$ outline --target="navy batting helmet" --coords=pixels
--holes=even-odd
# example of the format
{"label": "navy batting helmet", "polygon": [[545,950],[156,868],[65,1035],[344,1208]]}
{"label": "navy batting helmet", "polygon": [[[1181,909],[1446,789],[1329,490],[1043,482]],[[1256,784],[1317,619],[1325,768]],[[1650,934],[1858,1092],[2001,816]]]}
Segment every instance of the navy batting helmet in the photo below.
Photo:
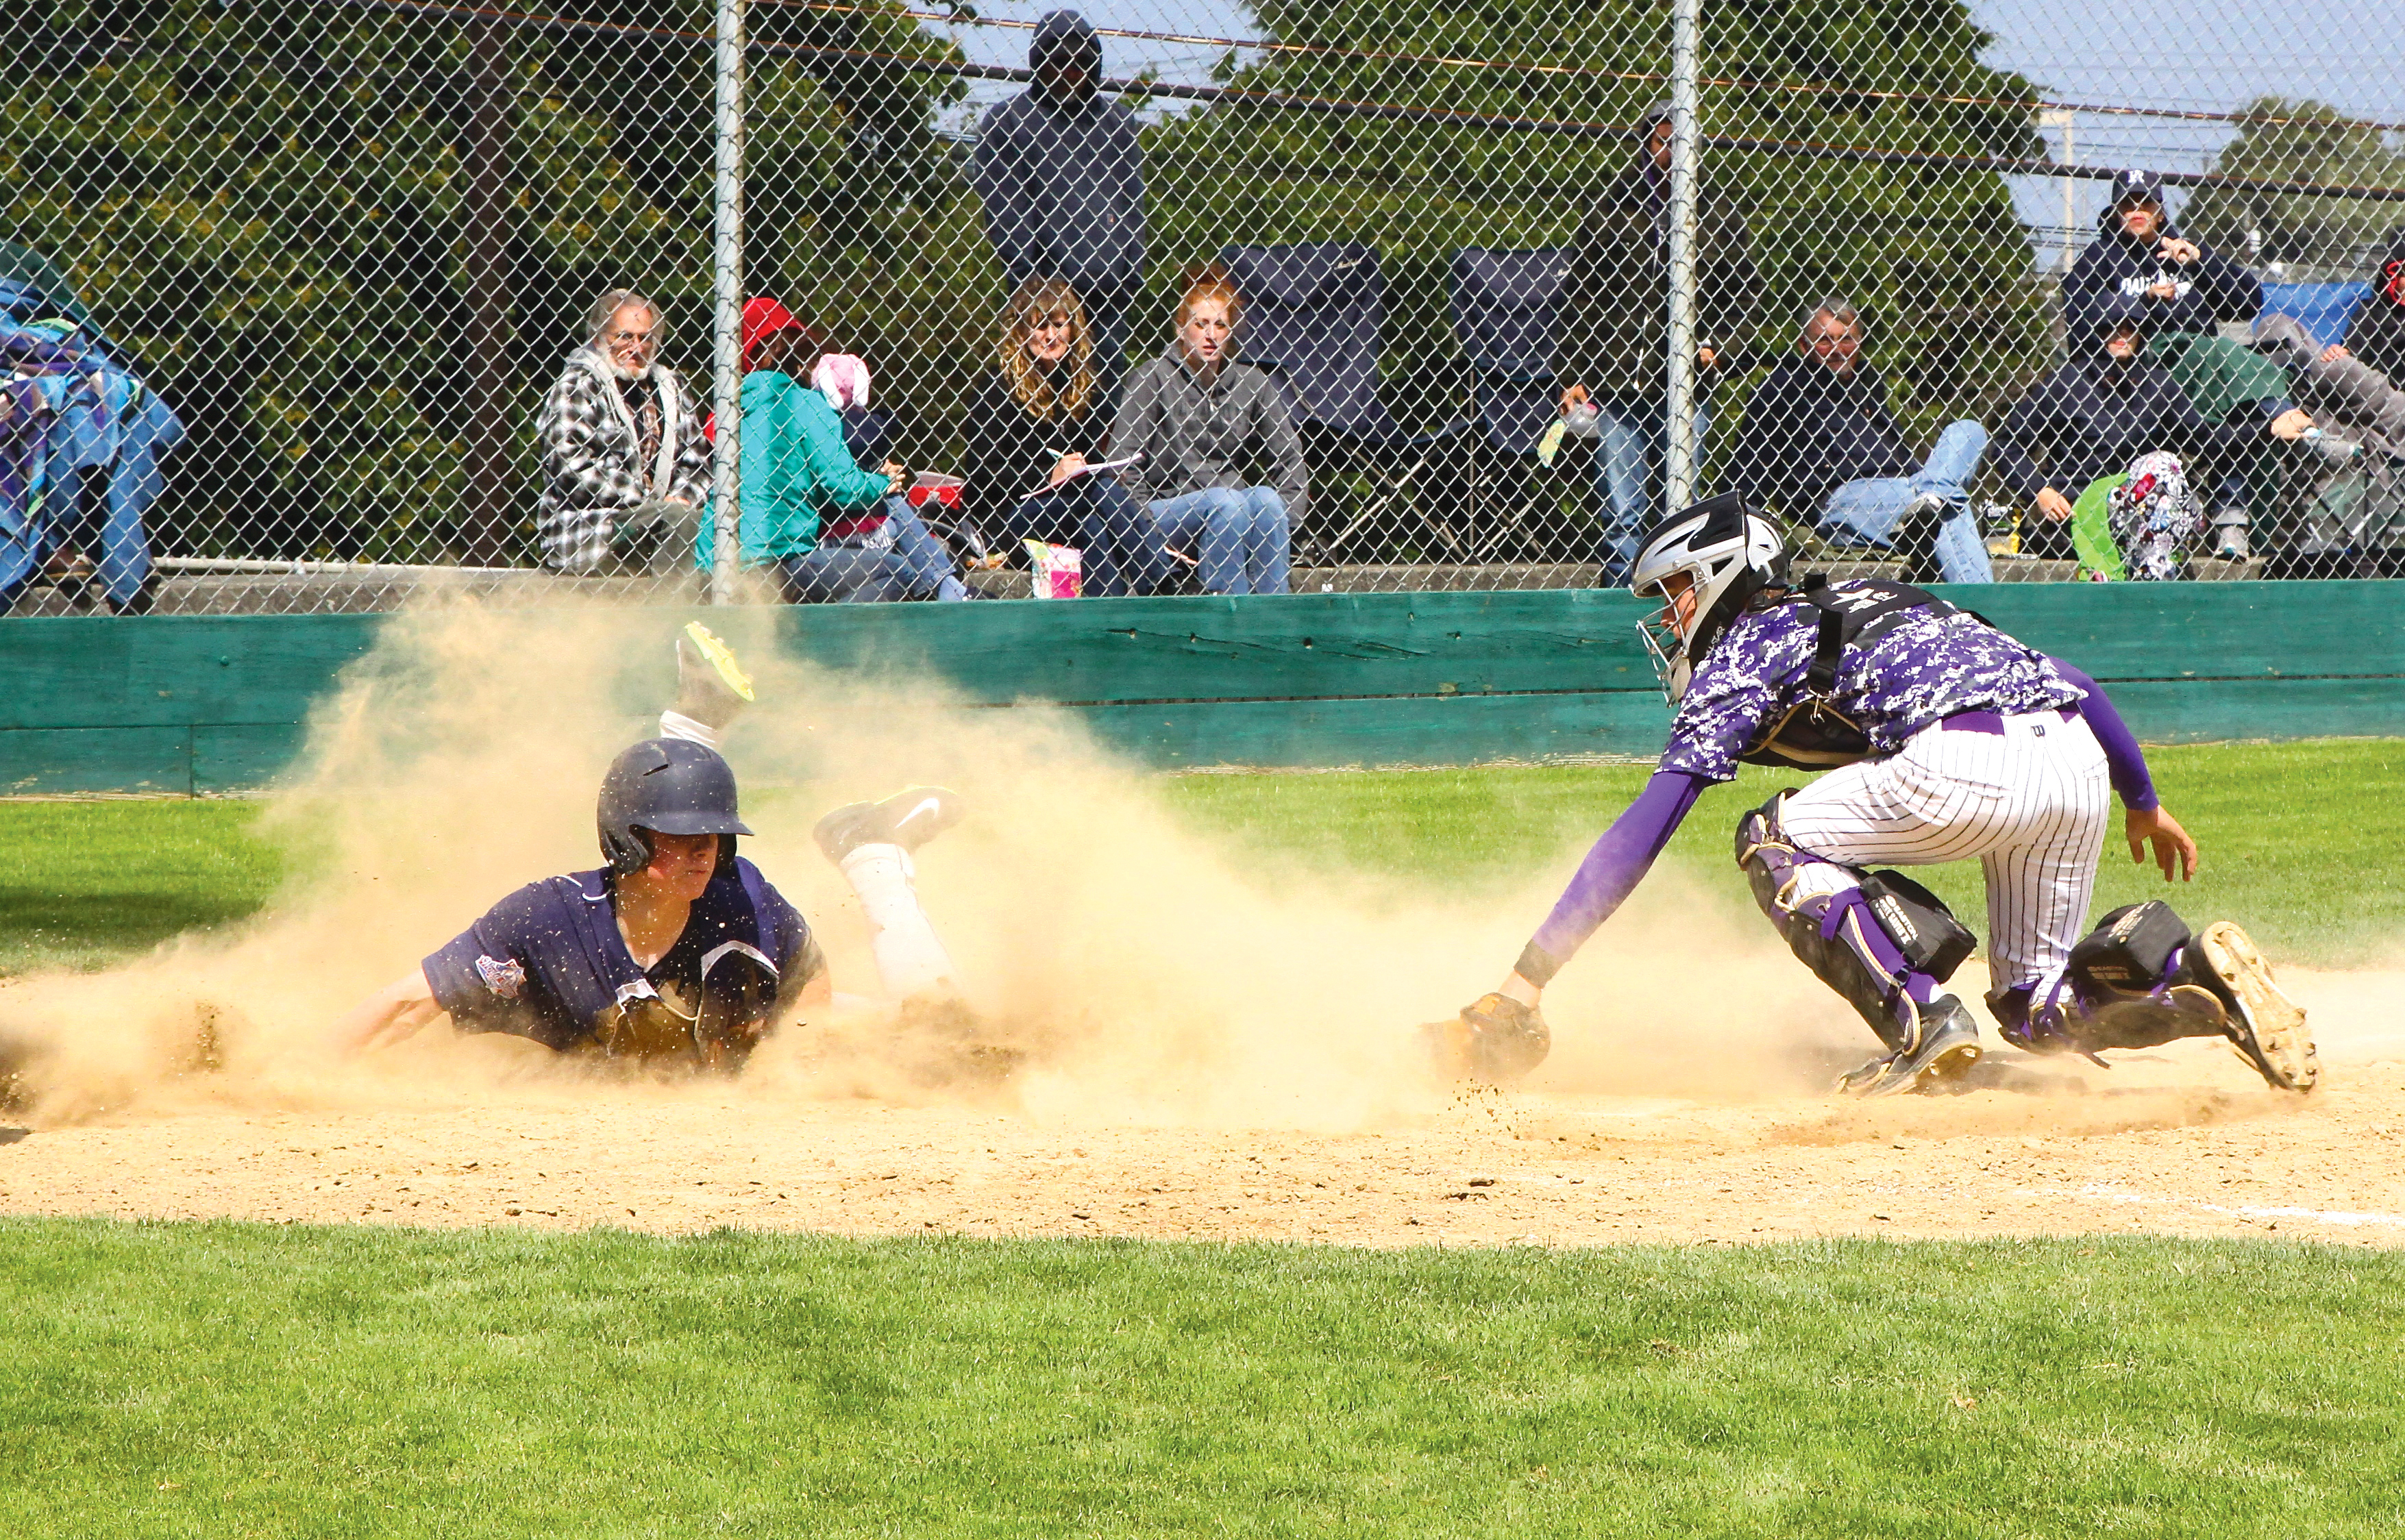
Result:
{"label": "navy batting helmet", "polygon": [[661,738],[636,743],[617,756],[606,773],[599,793],[597,819],[601,852],[614,875],[626,875],[645,868],[653,858],[652,833],[720,835],[718,863],[722,871],[733,862],[737,836],[752,833],[738,817],[737,782],[729,764],[711,749],[684,740]]}

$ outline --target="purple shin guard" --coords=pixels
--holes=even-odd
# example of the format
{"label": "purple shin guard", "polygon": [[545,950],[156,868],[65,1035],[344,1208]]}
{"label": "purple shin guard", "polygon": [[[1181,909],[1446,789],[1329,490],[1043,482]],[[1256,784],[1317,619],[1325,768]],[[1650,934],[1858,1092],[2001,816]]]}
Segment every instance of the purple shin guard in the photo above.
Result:
{"label": "purple shin guard", "polygon": [[[1917,1043],[1920,1010],[1937,998],[1941,980],[1914,970],[1874,912],[1854,871],[1796,848],[1783,839],[1769,810],[1755,810],[1740,823],[1737,856],[1758,903],[1797,958],[1852,1005],[1889,1047],[1901,1050]],[[1808,875],[1811,887],[1832,889],[1831,874],[1841,875],[1844,886],[1797,898],[1793,891]]]}

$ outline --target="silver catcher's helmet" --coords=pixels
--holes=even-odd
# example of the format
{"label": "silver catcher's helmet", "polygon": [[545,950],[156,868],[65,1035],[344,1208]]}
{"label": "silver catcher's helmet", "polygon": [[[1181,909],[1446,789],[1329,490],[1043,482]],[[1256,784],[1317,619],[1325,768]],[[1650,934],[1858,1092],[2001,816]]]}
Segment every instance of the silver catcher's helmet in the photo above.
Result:
{"label": "silver catcher's helmet", "polygon": [[1630,569],[1629,589],[1640,597],[1663,602],[1668,580],[1684,573],[1696,598],[1682,623],[1671,606],[1637,623],[1639,634],[1671,704],[1682,698],[1694,672],[1721,633],[1761,590],[1787,585],[1789,553],[1782,534],[1771,520],[1749,508],[1740,493],[1728,493],[1702,501],[1663,520],[1642,537]]}

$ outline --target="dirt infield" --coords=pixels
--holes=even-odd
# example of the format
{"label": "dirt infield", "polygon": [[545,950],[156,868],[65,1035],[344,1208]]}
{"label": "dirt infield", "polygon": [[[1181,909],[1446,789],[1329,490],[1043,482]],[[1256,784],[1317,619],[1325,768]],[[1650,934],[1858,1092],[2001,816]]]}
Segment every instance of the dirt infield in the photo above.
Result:
{"label": "dirt infield", "polygon": [[[1824,1235],[1943,1237],[2048,1233],[2267,1234],[2383,1247],[2405,1241],[2405,1024],[2395,1024],[2393,975],[2305,975],[2293,981],[2320,1027],[2326,1085],[2306,1099],[2271,1093],[2225,1049],[2199,1042],[2122,1057],[2112,1071],[1999,1052],[1981,1088],[1961,1096],[1858,1103],[1778,1091],[1733,1099],[1582,1092],[1575,1058],[1524,1093],[1454,1096],[1435,1087],[1339,1128],[1183,1127],[1163,1116],[1081,1115],[1038,1071],[1023,1086],[912,1102],[795,1090],[781,1080],[669,1086],[561,1082],[553,1071],[489,1074],[466,1106],[424,1085],[400,1106],[276,1108],[254,1090],[229,1106],[204,1074],[134,1109],[0,1138],[0,1211],[24,1213],[696,1231],[722,1225],[882,1235],[1119,1236],[1374,1245],[1738,1241]],[[443,1054],[511,1061],[513,1043],[448,1043]]]}
{"label": "dirt infield", "polygon": [[[2381,1245],[2405,1240],[2405,1037],[2398,973],[2293,977],[2324,1047],[2325,1086],[2308,1099],[2271,1093],[2223,1047],[2195,1042],[2119,1058],[2112,1071],[1999,1052],[1965,1095],[1869,1105],[1831,1101],[1823,1088],[1871,1050],[1870,1035],[1761,926],[1665,871],[1546,993],[1555,1052],[1524,1089],[1464,1097],[1428,1079],[1411,1025],[1493,986],[1584,846],[1582,834],[1506,889],[1347,867],[1325,872],[1245,855],[1179,822],[1142,777],[1042,712],[942,713],[920,696],[762,658],[763,705],[730,736],[729,758],[789,792],[746,803],[746,853],[812,920],[845,991],[876,987],[860,904],[810,839],[818,811],[915,781],[941,781],[981,811],[920,857],[919,886],[981,1020],[1034,1057],[1006,1085],[930,1090],[875,1009],[778,1034],[738,1080],[656,1085],[599,1076],[520,1040],[432,1031],[354,1061],[330,1053],[328,1026],[523,881],[592,863],[591,786],[664,691],[665,639],[621,617],[556,616],[540,644],[471,610],[397,620],[316,723],[307,768],[262,821],[308,859],[260,916],[98,974],[47,973],[0,981],[0,1060],[23,1068],[0,1135],[0,1212],[695,1230],[727,1225],[858,1233],[1255,1238],[1384,1246],[2110,1231],[2299,1234]],[[1949,986],[1973,1000],[1985,986],[1973,964]]]}

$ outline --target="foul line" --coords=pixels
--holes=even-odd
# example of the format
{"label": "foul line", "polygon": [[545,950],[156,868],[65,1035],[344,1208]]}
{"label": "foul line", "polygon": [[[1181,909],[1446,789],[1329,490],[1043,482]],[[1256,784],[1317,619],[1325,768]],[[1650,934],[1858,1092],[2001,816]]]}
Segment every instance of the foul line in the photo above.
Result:
{"label": "foul line", "polygon": [[[2075,1190],[2074,1195],[2132,1206],[2177,1206],[2234,1217],[2253,1219],[2295,1219],[2339,1226],[2405,1228],[2405,1214],[2376,1211],[2327,1211],[2289,1205],[2228,1205],[2202,1199],[2162,1197],[2127,1192],[2091,1183]],[[2060,1189],[2022,1188],[2022,1192],[2034,1196],[2060,1196]]]}

